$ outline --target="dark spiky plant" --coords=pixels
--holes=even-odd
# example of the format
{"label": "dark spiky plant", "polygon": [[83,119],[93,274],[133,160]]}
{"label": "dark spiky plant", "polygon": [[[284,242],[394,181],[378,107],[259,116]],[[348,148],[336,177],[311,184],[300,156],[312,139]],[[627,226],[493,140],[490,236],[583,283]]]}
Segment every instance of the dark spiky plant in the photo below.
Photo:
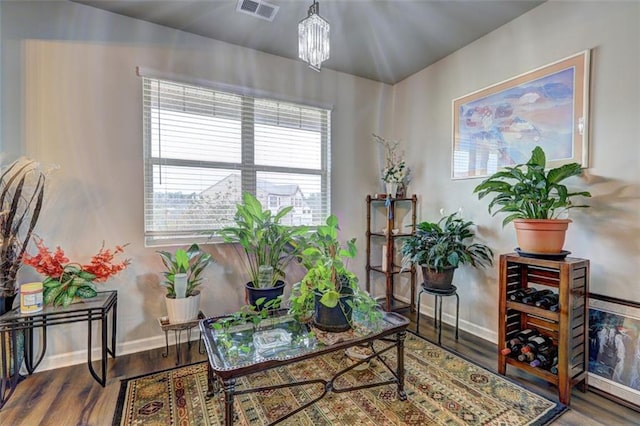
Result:
{"label": "dark spiky plant", "polygon": [[40,169],[38,163],[30,159],[20,158],[2,169],[0,177],[0,297],[12,297],[17,293],[16,277],[19,269],[22,264],[22,259],[39,217],[44,197],[45,175]]}

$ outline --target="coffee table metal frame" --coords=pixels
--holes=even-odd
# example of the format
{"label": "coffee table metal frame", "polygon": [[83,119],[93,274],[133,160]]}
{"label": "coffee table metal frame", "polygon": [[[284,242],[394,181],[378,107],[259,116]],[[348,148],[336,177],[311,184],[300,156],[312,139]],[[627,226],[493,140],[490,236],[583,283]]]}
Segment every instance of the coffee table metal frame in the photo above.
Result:
{"label": "coffee table metal frame", "polygon": [[[251,393],[311,384],[322,384],[324,388],[323,392],[317,397],[271,423],[273,425],[282,421],[305,409],[324,397],[329,392],[341,393],[390,384],[396,384],[398,397],[403,401],[407,398],[404,388],[405,371],[404,364],[404,343],[409,320],[395,312],[385,312],[382,317],[386,327],[379,331],[347,341],[341,342],[331,345],[320,345],[316,349],[285,359],[267,359],[233,368],[222,368],[219,364],[219,355],[210,325],[223,317],[217,317],[205,319],[200,322],[200,328],[208,355],[208,394],[212,395],[221,388],[224,393],[224,424],[228,426],[233,425],[234,415],[233,410],[234,396]],[[366,344],[374,351],[371,355],[339,371],[330,380],[320,379],[315,379],[283,384],[247,389],[236,389],[236,379],[254,373],[287,365],[351,347]],[[391,373],[393,378],[387,380],[345,388],[338,388],[334,385],[336,379],[359,365],[368,362],[374,358],[381,362]],[[395,348],[397,357],[396,369],[392,368],[381,355]],[[376,339],[385,342],[385,346],[376,350],[373,343]]]}

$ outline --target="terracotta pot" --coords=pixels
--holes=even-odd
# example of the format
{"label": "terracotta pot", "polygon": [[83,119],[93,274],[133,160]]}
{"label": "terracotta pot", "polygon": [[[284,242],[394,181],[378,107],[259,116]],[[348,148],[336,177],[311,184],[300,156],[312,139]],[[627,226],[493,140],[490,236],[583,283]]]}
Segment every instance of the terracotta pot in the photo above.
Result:
{"label": "terracotta pot", "polygon": [[569,219],[515,219],[514,223],[518,245],[521,251],[529,253],[552,254],[557,254],[562,252],[565,239],[566,231],[571,220]]}

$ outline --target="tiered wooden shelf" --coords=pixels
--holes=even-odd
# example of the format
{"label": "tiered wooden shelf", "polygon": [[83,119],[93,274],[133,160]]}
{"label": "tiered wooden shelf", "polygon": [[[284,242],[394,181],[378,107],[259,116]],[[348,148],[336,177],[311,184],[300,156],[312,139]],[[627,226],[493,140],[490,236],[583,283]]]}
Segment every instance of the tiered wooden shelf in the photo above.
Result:
{"label": "tiered wooden shelf", "polygon": [[[368,195],[366,199],[367,203],[367,212],[366,249],[367,253],[366,268],[366,290],[370,291],[372,273],[381,274],[385,277],[385,299],[383,305],[386,311],[392,311],[409,308],[411,312],[415,312],[415,289],[416,271],[414,265],[404,270],[394,263],[396,252],[396,243],[399,239],[410,236],[415,232],[416,222],[416,212],[417,196],[413,195],[409,198],[390,198],[388,204],[386,198],[376,198]],[[411,302],[407,303],[399,300],[394,296],[395,281],[405,274],[410,278]],[[386,216],[384,220],[387,232],[371,231],[373,221],[372,214],[378,209],[383,210]],[[409,226],[402,226],[396,215],[397,208],[404,203],[410,205],[411,222]],[[383,244],[386,248],[387,257],[379,262],[372,263],[372,246],[374,242]],[[396,234],[391,233],[394,228],[400,231]]]}

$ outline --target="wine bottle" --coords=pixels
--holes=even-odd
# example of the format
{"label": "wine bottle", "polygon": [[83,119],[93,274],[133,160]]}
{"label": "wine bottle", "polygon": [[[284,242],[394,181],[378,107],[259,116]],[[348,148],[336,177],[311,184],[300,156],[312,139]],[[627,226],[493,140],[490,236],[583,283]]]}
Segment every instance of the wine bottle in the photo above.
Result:
{"label": "wine bottle", "polygon": [[539,333],[536,329],[526,329],[521,331],[517,334],[524,340],[522,341],[527,341],[532,338],[540,334]]}
{"label": "wine bottle", "polygon": [[549,369],[552,374],[558,374],[558,361],[556,356],[555,362]]}
{"label": "wine bottle", "polygon": [[535,354],[532,352],[531,351],[527,352],[522,352],[522,349],[520,353],[517,357],[518,360],[522,362],[526,362],[528,363],[532,362],[535,358]]}
{"label": "wine bottle", "polygon": [[560,308],[559,305],[559,303],[557,303],[549,307],[549,310],[553,312],[558,312]]}
{"label": "wine bottle", "polygon": [[[539,353],[545,353],[553,347],[551,341],[547,343],[543,344],[537,348],[532,348],[532,346],[525,346],[521,349],[521,353],[518,357],[518,360],[525,362],[531,363],[535,360]],[[528,350],[524,351],[525,347]]]}
{"label": "wine bottle", "polygon": [[545,336],[540,335],[532,338],[525,344],[521,350],[521,352],[525,353],[532,352],[534,357],[543,347],[550,346],[552,345],[552,340]]}
{"label": "wine bottle", "polygon": [[510,300],[519,302],[522,301],[523,297],[524,297],[533,293],[537,291],[535,288],[523,288],[518,290],[517,290],[509,295]]}
{"label": "wine bottle", "polygon": [[551,293],[535,301],[535,306],[547,309],[554,305],[558,304],[559,299],[559,295],[555,293]]}
{"label": "wine bottle", "polygon": [[538,290],[531,294],[526,296],[522,298],[522,303],[528,304],[532,304],[536,302],[536,301],[549,294],[553,293],[552,290],[546,289],[544,290]]}
{"label": "wine bottle", "polygon": [[520,351],[521,347],[523,346],[524,342],[522,339],[517,336],[506,342],[506,347],[501,350],[502,355],[517,355]]}
{"label": "wine bottle", "polygon": [[511,339],[506,342],[506,347],[501,350],[501,354],[506,355],[516,356],[520,354],[520,351],[524,344],[531,338],[539,334],[536,329],[526,329],[517,333],[515,337]]}
{"label": "wine bottle", "polygon": [[553,346],[549,346],[539,351],[536,356],[534,360],[530,362],[530,366],[545,369],[550,369],[552,365],[557,364],[557,348]]}

